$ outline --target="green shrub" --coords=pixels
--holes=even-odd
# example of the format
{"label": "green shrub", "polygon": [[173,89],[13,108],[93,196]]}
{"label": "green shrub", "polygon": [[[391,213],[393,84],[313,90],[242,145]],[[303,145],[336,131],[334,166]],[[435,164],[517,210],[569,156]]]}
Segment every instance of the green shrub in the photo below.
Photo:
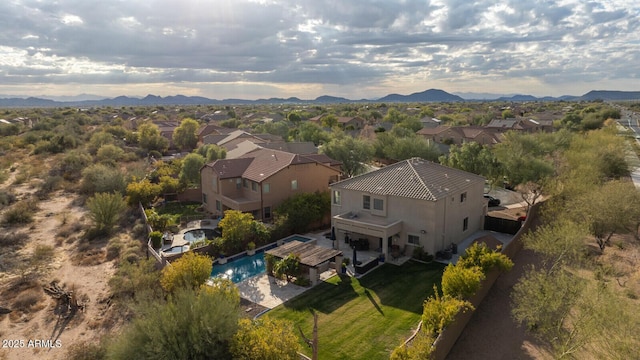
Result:
{"label": "green shrub", "polygon": [[424,331],[429,335],[433,335],[435,338],[447,326],[453,322],[457,313],[461,311],[473,310],[473,306],[467,301],[444,295],[441,297],[436,286],[434,284],[434,295],[425,301],[423,308],[423,313],[422,318]]}
{"label": "green shrub", "polygon": [[162,239],[163,233],[159,231],[152,231],[149,235],[149,237],[152,243],[153,247],[157,249],[161,247],[162,245]]}
{"label": "green shrub", "polygon": [[449,264],[445,269],[442,278],[442,290],[444,295],[454,298],[467,299],[474,295],[480,289],[481,281],[486,277],[479,266],[465,267],[458,265]]}

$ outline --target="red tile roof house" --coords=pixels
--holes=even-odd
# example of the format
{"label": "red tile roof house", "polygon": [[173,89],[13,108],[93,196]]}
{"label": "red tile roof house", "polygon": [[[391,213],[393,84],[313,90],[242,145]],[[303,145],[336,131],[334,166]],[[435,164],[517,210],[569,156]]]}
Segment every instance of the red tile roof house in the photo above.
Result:
{"label": "red tile roof house", "polygon": [[376,249],[388,259],[393,245],[404,250],[405,255],[410,256],[416,247],[423,247],[424,251],[432,254],[445,249],[453,243],[457,244],[484,226],[484,219],[487,209],[487,204],[483,196],[485,179],[477,175],[417,158],[399,162],[381,169],[331,184],[332,198],[331,213],[333,226],[338,240],[342,240],[347,233],[351,239],[366,239],[370,249]]}
{"label": "red tile roof house", "polygon": [[329,185],[340,179],[341,171],[330,158],[320,154],[306,155],[294,154],[277,150],[260,148],[243,155],[239,158],[219,160],[205,165],[201,170],[202,200],[207,211],[220,215],[230,209],[252,213],[254,217],[259,220],[270,221],[273,216],[273,210],[285,200],[296,194],[329,191]]}

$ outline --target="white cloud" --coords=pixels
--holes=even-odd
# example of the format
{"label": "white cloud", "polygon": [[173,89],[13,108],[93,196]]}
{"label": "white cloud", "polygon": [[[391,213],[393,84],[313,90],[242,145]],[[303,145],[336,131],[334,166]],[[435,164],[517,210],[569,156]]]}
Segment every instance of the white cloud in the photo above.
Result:
{"label": "white cloud", "polygon": [[[420,91],[438,84],[448,91],[486,91],[493,86],[499,91],[506,86],[521,85],[520,93],[538,88],[544,94],[584,93],[599,84],[621,84],[616,89],[639,90],[631,80],[640,77],[640,5],[630,0],[491,1],[443,0],[368,1],[304,0],[261,1],[239,0],[227,2],[186,0],[179,2],[140,2],[65,0],[47,3],[25,0],[0,3],[0,22],[4,26],[0,39],[0,93],[12,93],[10,86],[50,83],[63,91],[65,84],[71,84],[81,92],[77,85],[128,92],[164,83],[166,90],[187,89],[211,97],[229,97],[222,91],[262,94],[266,90],[310,99],[330,90],[340,97],[361,94],[365,97]],[[291,94],[288,88],[306,93]]]}

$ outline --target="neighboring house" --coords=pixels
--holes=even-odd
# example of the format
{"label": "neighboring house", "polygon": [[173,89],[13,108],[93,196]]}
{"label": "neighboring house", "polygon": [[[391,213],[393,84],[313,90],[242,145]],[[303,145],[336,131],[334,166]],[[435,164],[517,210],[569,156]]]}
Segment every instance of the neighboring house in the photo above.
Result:
{"label": "neighboring house", "polygon": [[476,142],[485,145],[493,145],[499,143],[502,138],[502,130],[491,128],[476,126],[440,126],[433,128],[424,128],[419,130],[416,134],[423,136],[425,139],[430,140],[436,143],[452,145],[453,144],[460,145],[466,142]]}
{"label": "neighboring house", "polygon": [[369,249],[377,249],[387,257],[394,247],[410,256],[414,248],[423,247],[425,251],[433,254],[448,247],[453,243],[458,243],[474,232],[483,228],[487,205],[483,196],[485,179],[477,175],[417,158],[399,162],[372,172],[331,184],[332,204],[331,208],[332,222],[339,244],[347,235],[352,239],[362,239],[368,241]]}
{"label": "neighboring house", "polygon": [[454,127],[450,126],[440,126],[433,128],[423,128],[418,131],[417,134],[422,136],[429,140],[433,141],[437,143],[442,143],[450,145],[452,144],[461,145],[464,141],[464,135]]}
{"label": "neighboring house", "polygon": [[259,148],[243,155],[239,158],[219,160],[205,165],[201,170],[202,200],[207,211],[216,214],[223,214],[225,210],[230,209],[253,213],[254,218],[267,221],[273,218],[273,210],[285,200],[296,194],[328,191],[331,183],[339,180],[341,173],[340,169],[332,165],[334,161],[324,156],[316,155],[301,155],[270,149]]}
{"label": "neighboring house", "polygon": [[[215,144],[224,148],[227,152],[227,158],[237,157],[257,147],[256,145],[273,142],[283,142],[282,138],[278,136],[269,134],[251,134],[242,130],[235,130],[227,134],[210,134],[203,137],[203,144]],[[253,143],[254,145],[247,144],[247,142]]]}
{"label": "neighboring house", "polygon": [[552,121],[548,120],[539,120],[520,118],[513,118],[511,119],[495,119],[490,121],[486,126],[487,128],[492,129],[499,129],[502,131],[506,131],[510,130],[530,132],[541,132],[539,131],[549,132],[553,130]]}
{"label": "neighboring house", "polygon": [[214,124],[204,124],[197,130],[198,141],[203,143],[204,141],[204,137],[211,134],[217,135],[226,134],[230,133],[232,130],[227,128],[221,127]]}

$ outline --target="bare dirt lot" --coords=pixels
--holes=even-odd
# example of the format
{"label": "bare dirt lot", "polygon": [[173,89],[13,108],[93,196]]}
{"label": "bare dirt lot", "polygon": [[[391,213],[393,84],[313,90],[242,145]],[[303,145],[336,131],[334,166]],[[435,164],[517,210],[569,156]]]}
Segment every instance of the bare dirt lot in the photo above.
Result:
{"label": "bare dirt lot", "polygon": [[[74,344],[83,341],[97,341],[106,329],[101,325],[108,307],[104,301],[108,296],[108,282],[115,270],[113,261],[105,261],[104,244],[92,252],[90,262],[86,258],[86,252],[79,255],[78,244],[83,227],[87,222],[85,210],[76,204],[78,195],[58,191],[47,200],[38,202],[38,209],[33,215],[34,221],[29,225],[0,229],[4,232],[26,233],[28,238],[18,246],[9,246],[0,248],[0,306],[13,310],[10,314],[0,315],[0,337],[3,341],[0,351],[0,359],[13,360],[36,359],[63,359],[68,348]],[[85,310],[72,314],[56,306],[56,301],[44,293],[42,286],[55,280],[64,290],[73,291],[80,301],[87,304]],[[30,269],[27,261],[37,247],[52,247],[52,258],[39,269]],[[0,188],[9,188],[20,199],[30,196],[34,188],[29,184],[11,185],[11,179],[3,184]],[[51,344],[52,348],[36,347]]]}

